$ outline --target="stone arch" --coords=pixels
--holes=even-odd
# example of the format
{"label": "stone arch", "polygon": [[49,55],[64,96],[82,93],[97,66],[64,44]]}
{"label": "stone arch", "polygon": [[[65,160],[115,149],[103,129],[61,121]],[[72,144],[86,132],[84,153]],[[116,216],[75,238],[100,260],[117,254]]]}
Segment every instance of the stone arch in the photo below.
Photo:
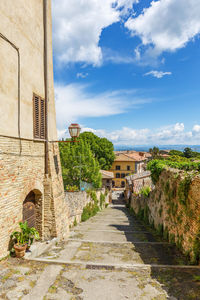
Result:
{"label": "stone arch", "polygon": [[39,190],[35,189],[33,189],[28,193],[23,201],[23,205],[22,212],[23,222],[26,221],[27,221],[29,227],[35,227],[38,231],[40,235],[41,236],[42,236],[43,230],[43,195]]}

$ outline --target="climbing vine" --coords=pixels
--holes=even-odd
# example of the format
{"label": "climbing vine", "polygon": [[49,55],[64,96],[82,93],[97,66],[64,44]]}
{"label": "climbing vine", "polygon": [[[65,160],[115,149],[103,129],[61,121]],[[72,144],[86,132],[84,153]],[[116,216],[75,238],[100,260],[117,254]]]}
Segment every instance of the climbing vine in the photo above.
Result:
{"label": "climbing vine", "polygon": [[191,175],[186,176],[182,181],[180,181],[178,188],[178,195],[180,204],[183,204],[181,205],[187,206],[187,203],[189,191],[192,179]]}

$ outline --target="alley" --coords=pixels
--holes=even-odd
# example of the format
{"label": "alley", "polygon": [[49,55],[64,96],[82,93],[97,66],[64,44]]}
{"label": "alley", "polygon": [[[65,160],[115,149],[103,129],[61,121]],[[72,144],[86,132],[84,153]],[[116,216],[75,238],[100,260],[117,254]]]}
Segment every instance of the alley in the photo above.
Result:
{"label": "alley", "polygon": [[[187,266],[187,260],[178,252],[174,246],[160,240],[151,233],[134,217],[130,215],[123,202],[117,199],[116,194],[112,205],[89,220],[74,227],[69,239],[67,242],[58,244],[29,263],[25,261],[21,266],[14,268],[19,272],[13,272],[7,279],[1,282],[0,289],[3,296],[2,299],[28,299],[32,300],[47,299],[94,300],[153,299],[200,299],[199,293],[200,289],[200,269],[197,267]],[[20,275],[21,269],[24,273],[27,272],[27,276]],[[8,288],[10,285],[9,291],[4,288],[6,281]],[[15,285],[12,280],[13,276],[15,277]],[[4,279],[6,276],[5,267],[4,269]],[[0,269],[0,275],[3,270]]]}

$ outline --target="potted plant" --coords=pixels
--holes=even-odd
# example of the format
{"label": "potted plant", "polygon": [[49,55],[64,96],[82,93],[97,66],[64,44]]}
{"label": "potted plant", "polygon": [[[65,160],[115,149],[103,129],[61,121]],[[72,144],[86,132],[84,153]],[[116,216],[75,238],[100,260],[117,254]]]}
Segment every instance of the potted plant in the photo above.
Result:
{"label": "potted plant", "polygon": [[30,246],[33,244],[34,240],[38,240],[40,238],[39,235],[38,231],[33,227],[29,228],[31,227],[28,227],[28,239],[27,250],[29,250]]}
{"label": "potted plant", "polygon": [[25,253],[27,246],[27,238],[22,231],[20,232],[21,231],[16,231],[11,234],[12,241],[13,239],[14,241],[14,246],[13,246],[15,251],[16,257],[20,258],[24,256],[25,254]]}
{"label": "potted plant", "polygon": [[23,257],[25,254],[26,249],[29,249],[34,240],[35,239],[39,239],[39,234],[37,230],[33,227],[29,227],[27,223],[27,221],[23,222],[25,223],[20,222],[19,224],[21,231],[15,231],[11,234],[11,238],[14,244],[14,246],[13,246],[15,251],[16,257]]}

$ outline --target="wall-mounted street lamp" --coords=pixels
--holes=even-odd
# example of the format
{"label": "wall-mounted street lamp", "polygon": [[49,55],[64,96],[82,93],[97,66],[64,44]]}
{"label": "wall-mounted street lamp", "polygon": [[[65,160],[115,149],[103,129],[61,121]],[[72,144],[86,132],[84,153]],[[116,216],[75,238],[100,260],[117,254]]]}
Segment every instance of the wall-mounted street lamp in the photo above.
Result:
{"label": "wall-mounted street lamp", "polygon": [[57,142],[61,143],[68,142],[78,142],[80,141],[76,139],[79,137],[81,130],[81,129],[80,125],[76,123],[72,123],[68,128],[70,136],[71,136],[71,140],[61,141],[51,141],[53,142]]}
{"label": "wall-mounted street lamp", "polygon": [[73,140],[75,140],[79,137],[81,129],[82,128],[78,125],[80,124],[72,123],[68,128],[70,135]]}

